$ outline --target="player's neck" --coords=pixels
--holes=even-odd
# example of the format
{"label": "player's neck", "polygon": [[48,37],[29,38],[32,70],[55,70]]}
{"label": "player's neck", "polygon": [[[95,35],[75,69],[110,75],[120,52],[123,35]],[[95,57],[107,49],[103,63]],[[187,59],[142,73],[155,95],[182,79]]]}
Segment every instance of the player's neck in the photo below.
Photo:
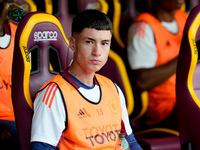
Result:
{"label": "player's neck", "polygon": [[94,73],[88,73],[83,71],[77,70],[71,67],[69,67],[68,70],[69,73],[71,74],[80,81],[84,84],[91,87],[92,86],[93,86]]}
{"label": "player's neck", "polygon": [[168,22],[172,22],[175,18],[175,10],[173,11],[167,11],[163,9],[158,9],[156,14],[156,18],[157,16],[158,20]]}

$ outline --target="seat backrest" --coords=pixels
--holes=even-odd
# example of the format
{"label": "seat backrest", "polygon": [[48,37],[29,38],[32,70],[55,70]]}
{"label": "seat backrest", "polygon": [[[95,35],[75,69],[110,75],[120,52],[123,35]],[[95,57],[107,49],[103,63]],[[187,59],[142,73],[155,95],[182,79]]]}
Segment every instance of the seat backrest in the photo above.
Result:
{"label": "seat backrest", "polygon": [[[120,3],[121,7],[121,13],[119,23],[119,27],[118,31],[122,41],[123,42],[125,43],[126,39],[126,35],[127,35],[128,28],[133,20],[137,17],[138,13],[137,12],[136,4],[136,0],[127,0],[126,5],[121,1]],[[123,6],[124,5],[126,6]]]}
{"label": "seat backrest", "polygon": [[[136,11],[135,0],[127,0],[126,3],[125,8],[123,11],[122,8],[123,2],[119,0],[113,0],[113,21],[112,19],[113,25],[113,31],[114,29],[113,36],[114,38],[112,39],[115,39],[116,43],[115,43],[116,45],[121,47],[121,49],[125,49],[125,37],[128,30],[127,31],[128,26],[136,16]],[[117,49],[115,48],[113,47],[113,49]]]}
{"label": "seat backrest", "polygon": [[53,14],[53,4],[52,0],[34,0],[35,3],[37,7],[37,11],[45,12],[51,14]]}
{"label": "seat backrest", "polygon": [[37,11],[37,7],[34,1],[32,0],[17,0],[17,1],[21,6],[23,9],[25,13],[33,12]]}
{"label": "seat backrest", "polygon": [[53,5],[52,0],[44,0],[45,4],[45,12],[50,13],[48,14],[53,14]]}
{"label": "seat backrest", "polygon": [[[149,11],[151,4],[151,0],[124,0],[126,1],[118,0],[107,0],[109,4],[109,10],[108,14],[111,19],[113,23],[113,35],[111,48],[117,52],[118,54],[125,53],[126,45],[126,38],[129,26],[131,25],[131,23],[137,16],[142,11]],[[143,1],[143,3],[142,4],[139,2]]]}
{"label": "seat backrest", "polygon": [[[76,14],[71,14],[69,11],[69,0],[56,0],[54,1],[53,2],[53,8],[54,6],[53,11],[54,9],[53,13],[54,17],[55,15],[61,23],[63,27],[66,37],[69,38],[71,35],[71,26],[73,18],[75,15]],[[75,5],[72,5],[74,6],[70,6],[73,7],[75,10]],[[56,7],[58,8],[55,8]]]}
{"label": "seat backrest", "polygon": [[77,0],[77,4],[79,12],[80,11],[82,11],[86,9],[96,9],[100,11],[105,13],[106,14],[107,14],[109,7],[107,2],[105,1],[107,0],[83,0],[85,1],[81,0]]}
{"label": "seat backrest", "polygon": [[189,12],[196,6],[200,4],[200,1],[198,0],[185,0],[186,7],[185,5],[186,8],[184,9]]}
{"label": "seat backrest", "polygon": [[55,15],[61,23],[63,27],[67,38],[69,38],[71,35],[71,26],[73,18],[77,15],[77,13],[86,9],[97,9],[102,12],[107,13],[108,9],[108,6],[105,0],[52,0],[53,4],[53,11],[54,9],[53,15]]}
{"label": "seat backrest", "polygon": [[199,55],[200,43],[200,4],[191,11],[187,20],[183,34],[183,37],[179,55],[177,68],[176,81],[176,96],[177,100],[178,118],[180,137],[180,141],[183,149],[189,149],[189,147],[193,147],[195,149],[200,149],[199,138],[200,140],[200,129],[199,131],[200,121],[199,117],[200,115],[200,77],[199,79],[200,73],[200,66],[199,62],[200,58]]}
{"label": "seat backrest", "polygon": [[134,108],[134,98],[131,85],[130,82],[125,65],[123,61],[119,55],[112,50],[110,50],[108,60],[106,64],[101,69],[98,73],[103,75],[109,78],[118,85],[121,89],[126,99],[127,109],[129,115],[133,112]]}
{"label": "seat backrest", "polygon": [[63,70],[68,67],[73,57],[73,53],[69,47],[67,38],[65,36],[64,31],[60,23],[57,18],[52,15],[46,13],[32,12],[25,15],[19,25],[16,34],[14,56],[13,55],[12,89],[12,96],[13,104],[15,115],[18,134],[21,147],[21,150],[30,150],[30,143],[31,125],[33,112],[32,107],[33,107],[32,102],[36,93],[44,83]]}

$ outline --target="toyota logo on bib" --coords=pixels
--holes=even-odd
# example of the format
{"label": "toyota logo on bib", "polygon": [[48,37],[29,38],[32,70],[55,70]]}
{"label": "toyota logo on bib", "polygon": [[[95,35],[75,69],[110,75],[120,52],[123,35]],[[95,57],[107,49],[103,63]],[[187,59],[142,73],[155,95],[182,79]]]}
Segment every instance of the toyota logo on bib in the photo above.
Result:
{"label": "toyota logo on bib", "polygon": [[53,40],[51,41],[57,40],[57,34],[59,34],[55,31],[37,31],[39,32],[34,32],[34,41],[50,41]]}

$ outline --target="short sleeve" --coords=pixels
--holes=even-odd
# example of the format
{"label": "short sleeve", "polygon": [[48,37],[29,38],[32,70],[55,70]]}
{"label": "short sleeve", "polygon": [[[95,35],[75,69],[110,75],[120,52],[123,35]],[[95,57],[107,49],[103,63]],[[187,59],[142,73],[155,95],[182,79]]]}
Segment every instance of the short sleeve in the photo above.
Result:
{"label": "short sleeve", "polygon": [[127,55],[128,59],[131,69],[136,70],[134,69],[149,68],[155,67],[155,66],[157,59],[157,51],[155,43],[154,34],[152,29],[149,24],[148,24],[145,22],[138,22],[131,25],[128,31]]}
{"label": "short sleeve", "polygon": [[129,118],[126,105],[126,101],[123,93],[119,87],[119,86],[116,85],[117,88],[119,93],[121,105],[122,113],[122,120],[123,126],[127,135],[130,135],[132,133],[132,129],[130,125]]}
{"label": "short sleeve", "polygon": [[58,87],[55,83],[51,83],[53,84],[50,84],[37,95],[37,97],[34,102],[34,113],[32,121],[31,142],[38,142],[47,143],[53,146],[57,146],[58,143],[61,137],[62,133],[65,128],[66,114],[64,104],[62,98],[61,93]]}

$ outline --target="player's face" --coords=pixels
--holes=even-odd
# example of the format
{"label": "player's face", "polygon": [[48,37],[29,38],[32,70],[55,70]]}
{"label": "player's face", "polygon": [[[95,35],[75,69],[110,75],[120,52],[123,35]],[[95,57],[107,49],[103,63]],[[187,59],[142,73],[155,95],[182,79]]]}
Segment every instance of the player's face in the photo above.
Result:
{"label": "player's face", "polygon": [[101,69],[106,62],[108,57],[109,52],[111,43],[111,38],[112,36],[110,31],[108,30],[98,30],[89,28],[85,28],[80,34],[76,33],[74,35],[70,40],[71,41],[70,44],[71,47],[74,52],[74,63],[75,63],[80,66],[79,67],[85,71],[88,71],[95,72]]}

